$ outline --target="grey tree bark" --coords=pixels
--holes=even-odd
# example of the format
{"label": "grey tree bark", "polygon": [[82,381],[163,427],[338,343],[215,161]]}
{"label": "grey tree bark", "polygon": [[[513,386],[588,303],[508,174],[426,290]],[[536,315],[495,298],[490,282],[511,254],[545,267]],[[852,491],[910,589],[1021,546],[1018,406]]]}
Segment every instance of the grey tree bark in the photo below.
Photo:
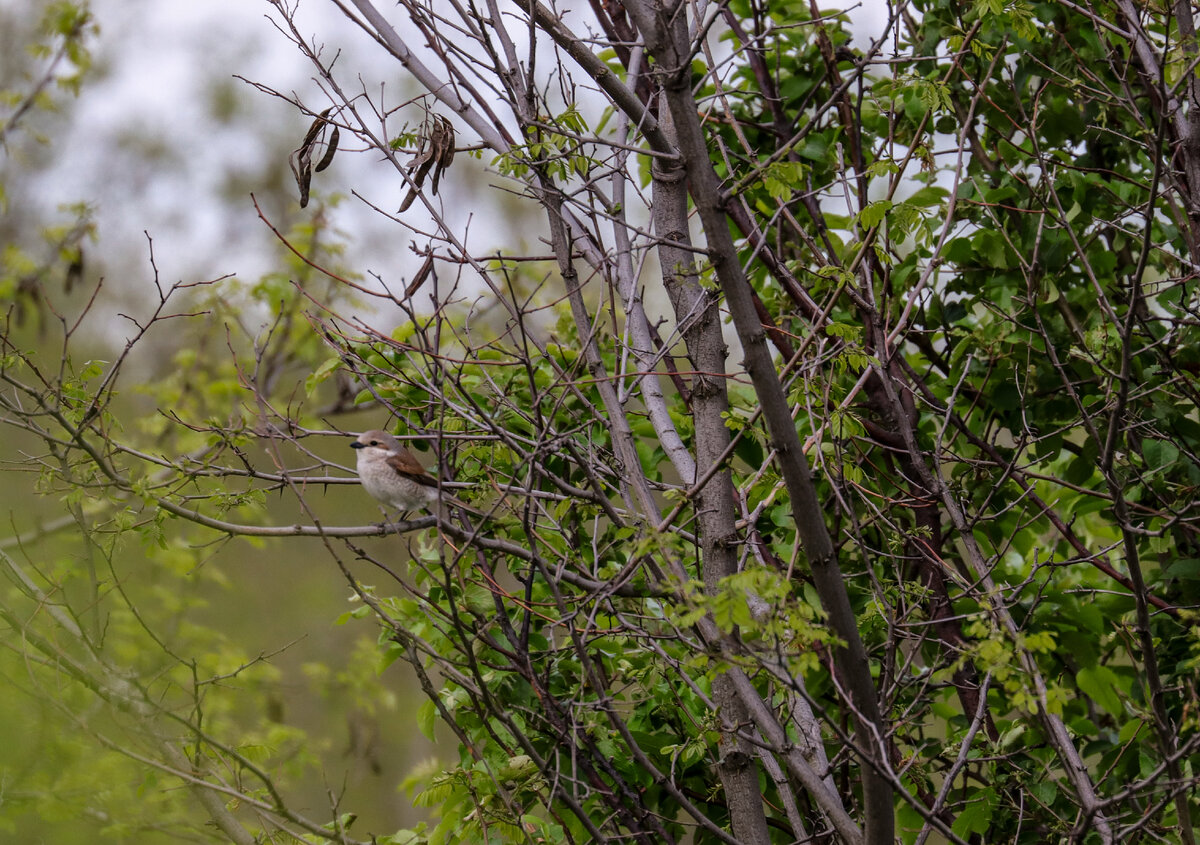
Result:
{"label": "grey tree bark", "polygon": [[766,335],[755,308],[752,293],[739,261],[723,205],[721,185],[711,162],[692,91],[690,73],[692,52],[684,5],[640,2],[626,5],[658,66],[657,70],[675,126],[690,192],[702,222],[711,261],[743,347],[745,368],[751,376],[788,490],[796,526],[813,573],[814,583],[831,625],[843,644],[836,651],[837,673],[849,691],[858,719],[863,757],[864,842],[891,843],[895,834],[892,786],[882,772],[888,766],[881,715],[867,657],[816,491],[766,340]]}

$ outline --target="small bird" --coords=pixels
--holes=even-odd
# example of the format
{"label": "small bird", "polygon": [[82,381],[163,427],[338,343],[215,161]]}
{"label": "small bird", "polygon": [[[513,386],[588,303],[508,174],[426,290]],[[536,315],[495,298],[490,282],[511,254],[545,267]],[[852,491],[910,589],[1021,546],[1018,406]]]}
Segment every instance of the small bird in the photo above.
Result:
{"label": "small bird", "polygon": [[428,474],[411,452],[393,436],[381,430],[363,432],[350,446],[357,450],[357,471],[364,489],[374,498],[401,511],[423,508],[436,513],[439,500],[445,505],[461,507],[478,514],[478,512],[446,493],[439,494],[438,480]]}

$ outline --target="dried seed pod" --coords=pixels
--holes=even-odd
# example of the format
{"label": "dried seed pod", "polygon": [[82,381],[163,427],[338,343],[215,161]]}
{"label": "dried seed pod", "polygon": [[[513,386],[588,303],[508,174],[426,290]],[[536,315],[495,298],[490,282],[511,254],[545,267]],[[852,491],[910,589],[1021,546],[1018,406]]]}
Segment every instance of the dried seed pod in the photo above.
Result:
{"label": "dried seed pod", "polygon": [[[308,129],[301,145],[289,157],[289,165],[296,180],[300,195],[300,207],[305,208],[308,202],[313,169],[311,163],[313,148],[328,122],[327,118],[333,107],[326,109],[318,115]],[[318,171],[325,169],[331,163],[339,135],[338,129],[335,125],[329,146],[316,169]]]}
{"label": "dried seed pod", "polygon": [[319,163],[314,167],[314,172],[321,172],[330,166],[337,150],[340,137],[340,128],[334,125],[325,152]]}
{"label": "dried seed pod", "polygon": [[411,174],[412,184],[398,211],[403,212],[411,206],[430,171],[433,170],[432,191],[436,195],[442,172],[452,164],[455,151],[455,134],[452,124],[445,118],[439,115],[433,115],[426,121],[419,136],[418,146],[413,158],[406,167],[407,171]]}

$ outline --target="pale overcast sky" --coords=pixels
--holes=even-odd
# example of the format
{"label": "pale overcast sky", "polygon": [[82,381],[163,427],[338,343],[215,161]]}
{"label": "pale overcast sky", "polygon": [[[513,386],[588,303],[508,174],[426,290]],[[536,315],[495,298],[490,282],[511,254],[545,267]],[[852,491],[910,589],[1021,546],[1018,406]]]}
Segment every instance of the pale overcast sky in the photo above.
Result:
{"label": "pale overcast sky", "polygon": [[[60,203],[81,199],[97,205],[102,254],[145,255],[144,229],[154,237],[157,262],[166,282],[235,272],[251,279],[270,268],[269,233],[256,218],[248,196],[224,206],[217,200],[230,172],[262,174],[281,142],[293,136],[297,144],[308,122],[286,103],[254,91],[232,77],[237,74],[324,105],[307,61],[268,19],[276,11],[267,0],[91,0],[102,31],[94,52],[109,74],[88,84],[75,108],[76,119],[70,137],[54,139],[56,167],[40,193],[45,212]],[[404,71],[325,0],[299,0],[301,31],[319,34],[331,49],[348,48],[339,65],[344,75],[361,70],[366,81],[391,80],[398,97]],[[392,280],[413,271],[396,266],[395,232],[391,225],[351,198],[337,213],[338,227],[362,239],[355,245],[366,269],[386,269]],[[316,187],[328,191],[358,187],[369,195],[381,180],[400,181],[371,155],[342,154]],[[250,110],[227,123],[215,121],[209,107],[213,83],[230,83],[249,96]],[[880,0],[850,6],[860,45],[878,25]],[[453,183],[460,169],[451,170],[448,191],[487,190]],[[486,220],[476,220],[476,234],[482,243]],[[455,204],[471,211],[481,206],[477,200]]]}

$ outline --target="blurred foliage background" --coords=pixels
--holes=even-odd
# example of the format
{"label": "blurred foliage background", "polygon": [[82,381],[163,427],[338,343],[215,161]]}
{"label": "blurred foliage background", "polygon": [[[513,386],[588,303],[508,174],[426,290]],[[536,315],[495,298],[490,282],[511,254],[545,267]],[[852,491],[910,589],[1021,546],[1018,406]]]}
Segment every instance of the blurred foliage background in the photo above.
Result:
{"label": "blurred foliage background", "polygon": [[[257,218],[250,193],[278,225],[337,246],[350,242],[363,260],[406,260],[368,215],[324,197],[318,208],[300,213],[286,159],[305,128],[303,118],[232,75],[271,77],[282,87],[312,85],[255,3],[213,3],[201,12],[146,2],[5,2],[0,5],[0,285],[12,340],[52,367],[63,353],[63,330],[97,297],[73,341],[71,361],[86,382],[86,361],[114,361],[133,328],[155,308],[153,277],[210,279],[235,270],[249,274],[225,280],[219,294],[196,293],[192,304],[213,309],[213,323],[241,320],[251,334],[276,310],[273,294],[310,270],[287,251]],[[197,672],[257,664],[231,681],[233,705],[212,696],[212,720],[236,719],[262,747],[240,749],[249,756],[285,761],[279,776],[301,796],[297,806],[326,807],[334,794],[353,804],[370,830],[396,829],[426,816],[397,786],[415,766],[437,754],[437,745],[412,728],[419,695],[402,662],[381,673],[371,621],[338,619],[354,607],[352,591],[338,572],[306,558],[303,540],[213,543],[211,537],[121,540],[121,562],[110,571],[112,548],[80,546],[79,537],[112,518],[114,506],[51,488],[28,457],[39,452],[36,440],[11,431],[4,444],[1,553],[52,578],[77,585],[81,570],[124,597],[97,594],[93,617],[78,620],[132,667],[149,668],[158,649],[147,630],[157,631],[198,661]],[[137,744],[78,688],[45,689],[15,631],[24,620],[7,620],[0,656],[0,838],[12,842],[177,841],[186,836],[173,820],[195,814],[193,800],[108,744]],[[195,324],[178,334],[152,336],[132,353],[112,413],[149,436],[166,429],[158,407],[218,414],[232,387],[207,378],[196,357],[224,354],[223,340]],[[327,521],[347,524],[378,519],[377,506],[355,486],[336,486],[311,497]],[[303,518],[293,500],[278,496],[262,501],[256,518],[279,523]],[[352,466],[349,438],[331,437],[316,448],[333,461]],[[12,569],[0,581],[11,598],[22,589]],[[341,15],[324,14],[323,25],[336,29]]]}

